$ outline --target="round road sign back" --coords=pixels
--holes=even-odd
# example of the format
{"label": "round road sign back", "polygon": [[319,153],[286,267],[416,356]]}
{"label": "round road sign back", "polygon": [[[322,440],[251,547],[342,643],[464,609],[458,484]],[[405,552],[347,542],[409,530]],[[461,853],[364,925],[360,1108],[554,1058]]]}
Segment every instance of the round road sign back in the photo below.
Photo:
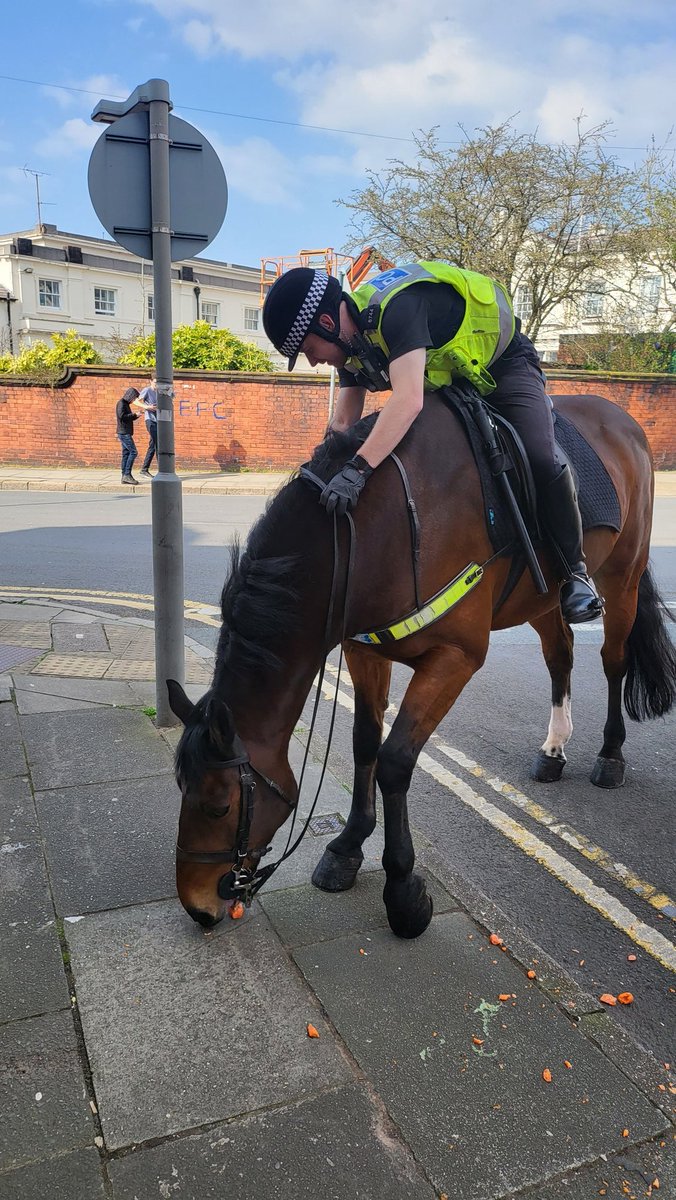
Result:
{"label": "round road sign back", "polygon": [[[149,129],[148,111],[137,111],[120,118],[108,126],[96,143],[90,158],[88,173],[89,194],[95,211],[105,229],[121,245],[136,256],[152,259]],[[224,171],[216,152],[200,132],[188,123],[169,114],[170,153],[169,158],[171,221],[171,260],[176,261],[193,257],[209,245],[220,230],[227,208],[227,184]]]}

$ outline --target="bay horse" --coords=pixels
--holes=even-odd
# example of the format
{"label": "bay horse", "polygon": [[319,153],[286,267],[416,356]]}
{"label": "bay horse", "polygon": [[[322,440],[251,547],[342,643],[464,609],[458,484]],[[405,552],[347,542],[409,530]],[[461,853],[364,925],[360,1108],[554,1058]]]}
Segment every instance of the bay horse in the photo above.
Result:
{"label": "bay horse", "polygon": [[[243,552],[236,548],[221,598],[222,622],[212,686],[194,706],[176,681],[168,681],[171,706],[185,726],[176,754],[176,775],[182,794],[177,855],[177,892],[186,911],[206,928],[221,920],[245,879],[255,891],[267,869],[259,865],[271,839],[297,801],[297,786],[287,758],[291,736],[327,651],[342,641],[355,693],[353,794],[348,823],[326,848],[312,881],[327,891],[351,888],[363,859],[362,845],[376,825],[376,783],[381,791],[384,814],[384,901],[391,930],[400,937],[417,937],[429,924],[433,907],[423,879],[414,873],[414,852],[408,824],[407,795],[418,754],[487,655],[490,631],[530,623],[539,635],[551,682],[552,706],[548,731],[532,775],[543,782],[559,778],[566,760],[564,747],[571,734],[572,631],[563,621],[558,600],[560,572],[554,555],[541,548],[540,559],[550,591],[539,596],[527,572],[495,611],[510,569],[510,557],[494,557],[486,526],[478,471],[465,435],[441,395],[426,395],[422,412],[396,450],[408,474],[422,529],[419,565],[421,597],[428,600],[472,563],[487,563],[481,582],[441,619],[402,640],[374,646],[351,640],[355,634],[396,621],[415,608],[410,533],[401,481],[394,463],[387,459],[372,476],[353,515],[356,536],[347,605],[344,600],[349,548],[347,520],[339,518],[335,531],[313,488],[297,476],[283,486],[252,530]],[[648,566],[653,499],[653,471],[649,447],[640,426],[618,406],[598,396],[558,396],[553,404],[574,423],[601,458],[616,488],[622,529],[593,528],[584,536],[587,564],[605,601],[602,661],[607,683],[607,711],[602,745],[590,778],[597,787],[618,787],[624,780],[622,693],[629,716],[636,720],[666,715],[676,700],[676,653],[666,624],[667,614]],[[330,433],[314,454],[311,471],[326,481],[356,452],[376,417],[373,413],[344,434]],[[414,670],[389,736],[381,741],[393,661]],[[338,587],[333,586],[335,534],[339,568]]]}

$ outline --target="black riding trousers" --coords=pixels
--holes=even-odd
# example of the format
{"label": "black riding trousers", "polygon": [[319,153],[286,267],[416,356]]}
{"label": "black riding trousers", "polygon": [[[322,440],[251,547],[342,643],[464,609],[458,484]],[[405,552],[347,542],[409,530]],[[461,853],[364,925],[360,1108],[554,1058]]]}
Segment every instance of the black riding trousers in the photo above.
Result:
{"label": "black riding trousers", "polygon": [[545,391],[544,377],[535,359],[525,354],[517,354],[498,361],[489,368],[496,382],[496,389],[487,399],[516,429],[523,442],[530,461],[536,487],[539,491],[547,486],[561,472],[561,463],[557,461],[551,405]]}

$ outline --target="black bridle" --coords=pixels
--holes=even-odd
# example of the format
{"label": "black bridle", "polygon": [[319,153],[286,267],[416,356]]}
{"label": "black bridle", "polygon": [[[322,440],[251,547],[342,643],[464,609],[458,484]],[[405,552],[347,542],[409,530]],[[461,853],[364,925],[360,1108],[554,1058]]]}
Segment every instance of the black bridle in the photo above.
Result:
{"label": "black bridle", "polygon": [[[274,872],[296,849],[304,837],[315,811],[327,766],[336,714],[342,657],[342,644],[326,750],[315,796],[302,829],[292,846],[298,800],[290,800],[281,786],[254,767],[240,738],[236,734],[233,743],[234,755],[231,759],[211,761],[206,769],[222,769],[239,768],[240,810],[234,847],[215,852],[187,850],[177,843],[176,850],[177,861],[206,864],[233,863],[232,869],[220,878],[217,891],[222,900],[241,899],[248,907],[258,891]],[[256,783],[255,774],[289,806],[294,815],[284,852],[276,862],[260,867],[260,861],[273,847],[267,846],[249,849],[249,839],[253,818],[253,799]],[[300,795],[321,695],[337,593],[339,565],[338,522],[334,512],[333,521],[333,574],[325,630],[325,652],[318,679],[311,721],[297,790]],[[345,584],[343,634],[344,639],[349,587],[355,555],[356,533],[351,515],[346,513],[350,537]],[[299,472],[306,481],[323,490],[325,483],[303,466]],[[253,862],[253,867],[244,867],[247,857]]]}
{"label": "black bridle", "polygon": [[[240,792],[240,809],[234,847],[212,852],[187,850],[177,843],[176,850],[177,861],[192,862],[206,864],[233,863],[231,871],[222,876],[218,885],[218,894],[225,900],[241,898],[248,904],[278,864],[262,868],[258,865],[262,857],[271,850],[271,846],[249,849],[249,840],[253,818],[254,793],[256,786],[255,774],[294,811],[297,802],[290,799],[279,785],[253,766],[240,739],[236,737],[234,748],[242,751],[230,759],[211,762],[208,769],[216,770],[238,768]],[[246,857],[254,861],[253,869],[244,866]]]}

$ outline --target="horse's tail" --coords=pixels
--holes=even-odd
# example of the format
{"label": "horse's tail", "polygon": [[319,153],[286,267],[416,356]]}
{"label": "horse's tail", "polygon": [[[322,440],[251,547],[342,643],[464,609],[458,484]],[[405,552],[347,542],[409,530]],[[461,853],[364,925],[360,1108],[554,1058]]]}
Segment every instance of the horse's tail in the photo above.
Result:
{"label": "horse's tail", "polygon": [[670,635],[668,622],[674,620],[660,595],[648,565],[639,581],[637,614],[627,641],[628,667],[624,691],[625,708],[630,718],[636,721],[665,716],[676,702],[676,649]]}

